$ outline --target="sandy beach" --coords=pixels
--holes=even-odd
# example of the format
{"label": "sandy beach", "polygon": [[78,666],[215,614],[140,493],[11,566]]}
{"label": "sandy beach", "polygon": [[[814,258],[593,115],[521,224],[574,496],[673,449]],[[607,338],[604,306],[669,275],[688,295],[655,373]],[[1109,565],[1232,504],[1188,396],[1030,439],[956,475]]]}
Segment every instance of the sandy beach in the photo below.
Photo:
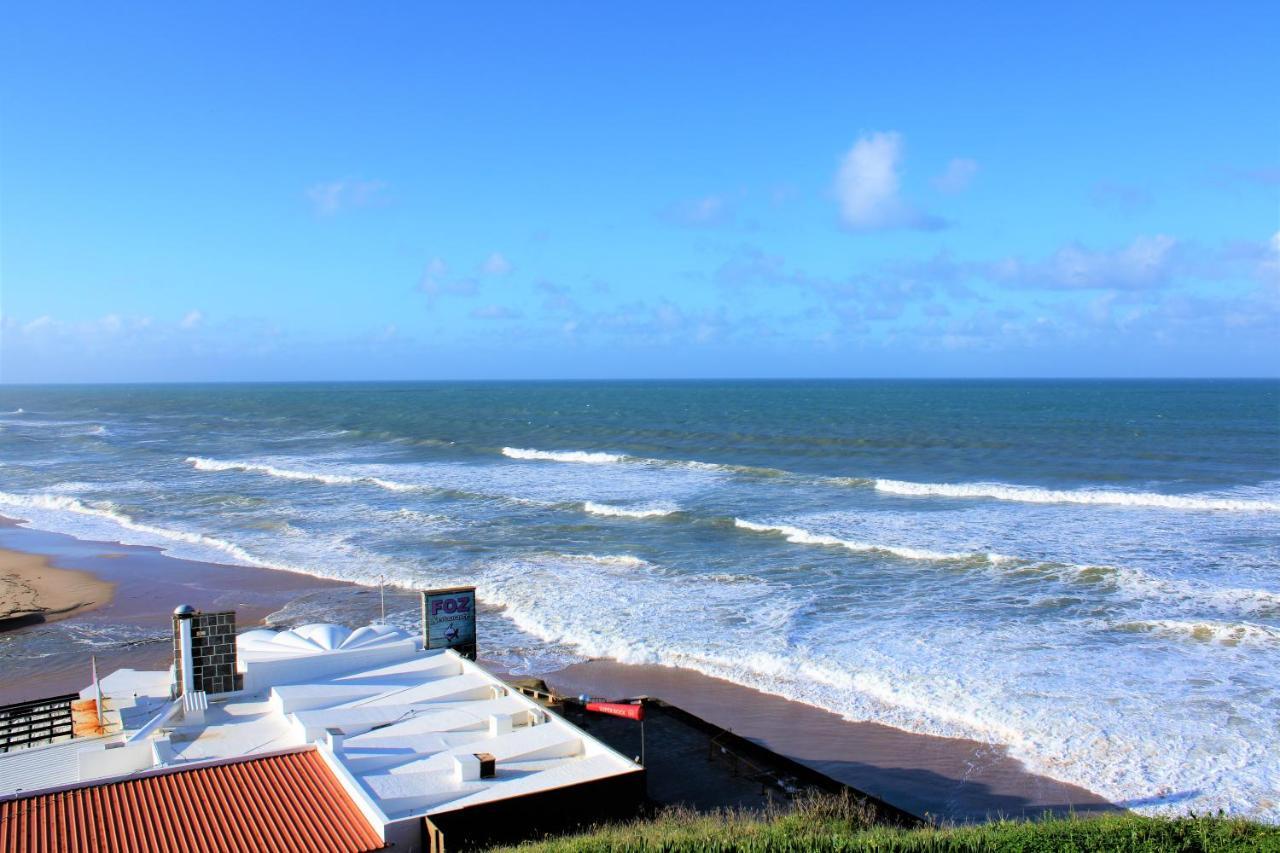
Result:
{"label": "sandy beach", "polygon": [[[645,695],[661,698],[850,785],[913,812],[953,821],[981,820],[990,815],[1039,815],[1046,811],[1110,809],[1116,807],[1088,790],[1029,773],[999,745],[916,734],[873,723],[848,721],[834,714],[690,671],[666,667],[625,665],[606,660],[593,660],[541,676],[564,694],[617,698]],[[62,613],[59,626],[36,624],[0,635],[0,659],[6,674],[0,681],[0,704],[76,690],[87,684],[90,655],[97,655],[99,670],[165,668],[170,664],[170,615],[176,603],[189,603],[202,610],[235,609],[240,629],[260,624],[266,616],[302,596],[355,586],[288,572],[176,559],[156,549],[85,540],[21,527],[9,521],[0,526],[0,549],[5,549],[6,566],[23,566],[52,580],[42,590],[44,607],[64,600],[80,606]],[[13,653],[4,640],[42,630],[51,634],[37,652]],[[377,594],[370,594],[366,619],[376,618]],[[114,641],[104,648],[92,642],[105,631]],[[132,630],[137,639],[118,641]]]}
{"label": "sandy beach", "polygon": [[110,602],[115,584],[101,580],[90,572],[52,567],[46,557],[4,550],[0,554],[0,631],[13,630],[25,626],[67,618]]}
{"label": "sandy beach", "polygon": [[91,600],[95,603],[0,633],[0,704],[79,690],[88,682],[91,657],[96,655],[100,673],[120,668],[151,669],[167,668],[171,662],[170,634],[172,609],[183,602],[202,610],[235,610],[240,628],[260,624],[267,615],[303,594],[351,585],[293,573],[185,560],[168,556],[159,549],[93,541],[18,526],[12,519],[0,519],[0,552],[14,554],[13,560],[46,574],[50,581],[46,602]]}

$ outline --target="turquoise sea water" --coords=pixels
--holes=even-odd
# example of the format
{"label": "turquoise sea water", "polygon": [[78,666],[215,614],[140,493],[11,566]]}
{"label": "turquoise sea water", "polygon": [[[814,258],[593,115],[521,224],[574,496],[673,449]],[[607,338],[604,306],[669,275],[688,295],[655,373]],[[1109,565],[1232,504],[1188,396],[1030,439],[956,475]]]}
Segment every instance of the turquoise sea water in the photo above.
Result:
{"label": "turquoise sea water", "polygon": [[[473,581],[484,599],[481,644],[517,670],[544,671],[590,655],[685,666],[845,714],[914,730],[1003,742],[1033,769],[1151,809],[1217,809],[1280,821],[1280,407],[1280,383],[1272,382],[769,382],[397,384],[0,388],[0,514],[79,536],[162,546],[178,556],[283,568],[371,583],[381,576],[414,588]],[[296,604],[311,618],[342,618],[342,600],[322,597]]]}

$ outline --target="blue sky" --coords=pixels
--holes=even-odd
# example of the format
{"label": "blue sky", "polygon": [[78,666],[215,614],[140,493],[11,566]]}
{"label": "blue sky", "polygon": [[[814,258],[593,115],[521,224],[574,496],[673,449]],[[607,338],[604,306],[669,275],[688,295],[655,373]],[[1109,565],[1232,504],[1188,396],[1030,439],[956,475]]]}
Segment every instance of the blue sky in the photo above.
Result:
{"label": "blue sky", "polygon": [[471,8],[258,4],[128,6],[24,4],[6,10],[0,66],[0,381],[71,381],[760,376],[1276,376],[1280,357],[1280,8],[1274,4],[894,4],[648,4],[526,4]]}

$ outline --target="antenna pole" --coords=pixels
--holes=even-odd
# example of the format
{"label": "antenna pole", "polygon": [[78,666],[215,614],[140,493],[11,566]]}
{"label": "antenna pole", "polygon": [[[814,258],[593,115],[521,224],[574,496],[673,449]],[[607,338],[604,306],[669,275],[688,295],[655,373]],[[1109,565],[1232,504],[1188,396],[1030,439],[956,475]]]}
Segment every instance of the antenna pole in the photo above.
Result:
{"label": "antenna pole", "polygon": [[99,729],[102,725],[102,712],[103,696],[96,666],[96,655],[91,655],[91,662],[92,674],[96,697],[96,716]]}

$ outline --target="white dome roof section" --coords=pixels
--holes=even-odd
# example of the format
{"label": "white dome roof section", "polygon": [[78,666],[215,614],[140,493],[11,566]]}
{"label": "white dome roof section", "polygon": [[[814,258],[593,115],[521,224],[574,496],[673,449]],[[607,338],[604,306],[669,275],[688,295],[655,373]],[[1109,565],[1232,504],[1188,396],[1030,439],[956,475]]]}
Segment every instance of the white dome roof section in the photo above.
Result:
{"label": "white dome roof section", "polygon": [[323,623],[314,623],[287,630],[255,629],[240,634],[237,639],[237,654],[243,660],[254,660],[309,656],[325,652],[372,648],[414,639],[403,630],[380,624],[362,627],[353,631],[345,626]]}
{"label": "white dome roof section", "polygon": [[407,632],[384,624],[374,624],[356,629],[346,638],[341,647],[345,649],[361,648],[401,641],[413,638]]}
{"label": "white dome roof section", "polygon": [[292,629],[296,635],[325,650],[333,650],[339,648],[352,632],[344,626],[333,624],[318,623],[305,625]]}

